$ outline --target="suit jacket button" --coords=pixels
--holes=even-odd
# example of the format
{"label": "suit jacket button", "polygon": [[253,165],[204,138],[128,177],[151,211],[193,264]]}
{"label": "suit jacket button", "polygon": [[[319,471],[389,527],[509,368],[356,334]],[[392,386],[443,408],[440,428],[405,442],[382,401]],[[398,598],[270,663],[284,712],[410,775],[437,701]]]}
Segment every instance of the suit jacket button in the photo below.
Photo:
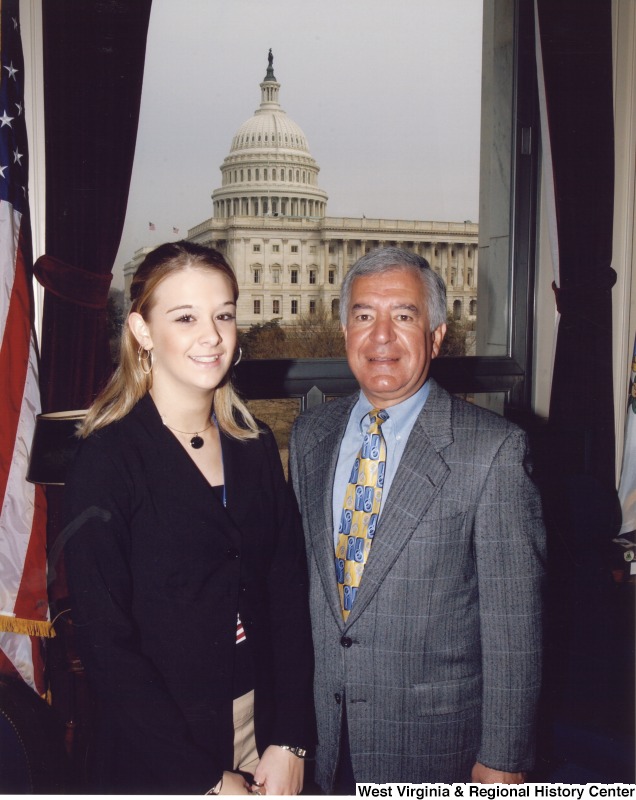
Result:
{"label": "suit jacket button", "polygon": [[341,645],[345,648],[349,648],[352,646],[353,642],[351,638],[346,636],[343,636],[340,641]]}
{"label": "suit jacket button", "polygon": [[226,557],[230,560],[235,560],[239,558],[240,557],[240,553],[238,549],[231,547],[233,548],[228,548],[225,552]]}
{"label": "suit jacket button", "polygon": [[341,704],[342,698],[341,694],[339,693],[335,693],[334,696],[335,700],[338,705]]}

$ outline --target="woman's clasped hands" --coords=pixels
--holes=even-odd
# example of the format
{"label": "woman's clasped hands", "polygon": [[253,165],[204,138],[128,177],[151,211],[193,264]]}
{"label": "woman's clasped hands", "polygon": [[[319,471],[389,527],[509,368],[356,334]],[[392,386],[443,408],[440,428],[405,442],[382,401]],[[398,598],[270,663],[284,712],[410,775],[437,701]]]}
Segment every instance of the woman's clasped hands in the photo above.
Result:
{"label": "woman's clasped hands", "polygon": [[271,745],[266,748],[255,772],[253,781],[249,792],[254,795],[298,795],[302,789],[304,774],[304,760],[278,745]]}

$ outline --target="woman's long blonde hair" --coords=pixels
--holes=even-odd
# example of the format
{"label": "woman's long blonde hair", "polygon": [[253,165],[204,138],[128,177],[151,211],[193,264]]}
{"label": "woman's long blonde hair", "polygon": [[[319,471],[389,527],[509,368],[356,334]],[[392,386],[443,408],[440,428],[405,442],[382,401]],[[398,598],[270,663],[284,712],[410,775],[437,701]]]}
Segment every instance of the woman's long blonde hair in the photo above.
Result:
{"label": "woman's long blonde hair", "polygon": [[[154,302],[154,293],[158,285],[167,277],[190,267],[218,272],[226,276],[230,282],[235,303],[238,299],[239,289],[235,274],[224,256],[214,249],[183,240],[161,245],[146,256],[133,277],[130,291],[132,303],[128,313],[137,312],[147,321]],[[78,435],[84,439],[94,431],[120,419],[127,415],[138,401],[149,391],[152,385],[152,371],[147,375],[141,368],[138,351],[139,346],[126,320],[121,335],[119,365],[107,385],[90,407],[83,421],[78,427]],[[248,439],[257,437],[259,432],[256,422],[233,388],[228,374],[214,393],[213,408],[219,428],[227,434],[238,439]]]}

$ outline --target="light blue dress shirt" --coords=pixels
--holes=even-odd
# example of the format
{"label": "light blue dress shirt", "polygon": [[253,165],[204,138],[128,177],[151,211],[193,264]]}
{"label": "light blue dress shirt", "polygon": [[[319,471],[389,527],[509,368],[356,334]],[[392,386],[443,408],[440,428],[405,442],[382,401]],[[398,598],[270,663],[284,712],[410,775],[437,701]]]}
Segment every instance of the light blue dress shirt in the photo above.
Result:
{"label": "light blue dress shirt", "polygon": [[[334,549],[337,543],[339,535],[338,531],[345,494],[354,461],[360,449],[364,435],[370,424],[369,413],[373,407],[361,390],[358,399],[351,412],[341,444],[334,478],[332,504],[333,508]],[[390,417],[382,425],[387,451],[384,485],[382,496],[382,508],[390,489],[413,426],[428,397],[430,388],[428,380],[415,394],[402,402],[386,409]]]}

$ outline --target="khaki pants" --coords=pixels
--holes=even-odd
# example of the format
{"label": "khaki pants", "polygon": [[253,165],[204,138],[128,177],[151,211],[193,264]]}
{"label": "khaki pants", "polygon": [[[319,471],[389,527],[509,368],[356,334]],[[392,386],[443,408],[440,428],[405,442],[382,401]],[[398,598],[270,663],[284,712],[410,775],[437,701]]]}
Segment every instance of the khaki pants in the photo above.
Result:
{"label": "khaki pants", "polygon": [[259,758],[256,747],[254,727],[254,692],[253,690],[233,701],[234,743],[234,769],[254,774],[259,762]]}

